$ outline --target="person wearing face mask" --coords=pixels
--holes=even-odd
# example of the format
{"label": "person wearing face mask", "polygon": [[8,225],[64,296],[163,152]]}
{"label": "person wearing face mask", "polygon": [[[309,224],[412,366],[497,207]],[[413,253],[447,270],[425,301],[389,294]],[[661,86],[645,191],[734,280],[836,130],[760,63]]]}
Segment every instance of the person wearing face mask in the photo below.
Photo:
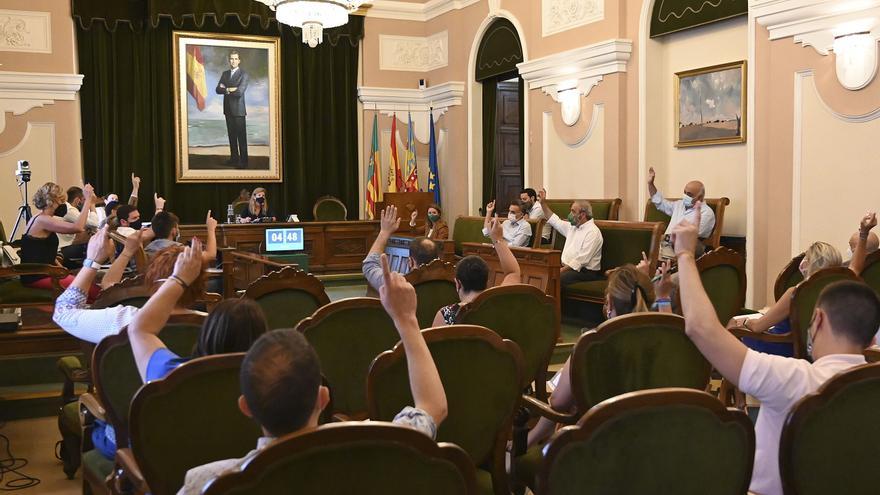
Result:
{"label": "person wearing face mask", "polygon": [[[510,246],[523,247],[528,246],[532,231],[528,222],[524,217],[523,212],[523,208],[520,202],[516,201],[510,203],[507,220],[503,225],[503,236]],[[495,210],[495,202],[494,200],[486,205],[486,215],[482,231],[485,237],[489,237],[489,228],[490,222]]]}
{"label": "person wearing face mask", "polygon": [[[113,193],[108,193],[102,201],[99,197],[96,202],[96,206],[103,206],[96,209],[98,220],[98,229],[109,223],[111,217],[115,220],[115,212],[119,205],[119,198],[117,194]],[[138,202],[138,197],[141,178],[132,173],[131,175],[132,191],[127,204],[137,207]]]}
{"label": "person wearing face mask", "polygon": [[[66,205],[66,197],[57,184],[49,182],[39,188],[32,198],[34,206],[40,211],[28,223],[21,239],[20,259],[22,263],[55,264],[59,243],[59,234],[76,234],[85,231],[89,211],[94,203],[95,199],[94,193],[91,185],[85,184],[83,188],[83,207],[78,216],[75,223],[70,223],[54,215],[59,206]],[[49,290],[53,289],[52,278],[38,275],[23,275],[19,278],[23,284],[29,287]],[[73,280],[73,276],[69,276],[59,281],[62,287],[68,287]]]}
{"label": "person wearing face mask", "polygon": [[[542,206],[538,200],[536,191],[532,188],[526,188],[520,191],[520,198],[522,210],[526,219],[537,220],[545,218]],[[542,242],[546,244],[550,242],[552,233],[550,225],[545,223],[542,229]]]}
{"label": "person wearing face mask", "polygon": [[[681,200],[668,202],[654,184],[656,174],[652,166],[648,172],[648,190],[651,200],[657,209],[671,217],[662,242],[660,254],[662,258],[673,258],[674,254],[669,237],[673,228],[685,219],[692,219],[695,214],[695,203],[704,201],[705,195],[705,188],[702,182],[692,181],[687,183]],[[701,240],[710,237],[715,226],[715,216],[713,211],[707,207],[701,213],[701,222],[699,228],[699,236]]]}
{"label": "person wearing face mask", "polygon": [[254,189],[249,200],[248,207],[241,219],[242,223],[263,222],[275,222],[277,217],[270,211],[266,188],[259,187]]}
{"label": "person wearing face mask", "polygon": [[783,491],[779,469],[779,449],[781,432],[791,410],[803,397],[816,391],[827,381],[837,374],[866,363],[863,351],[871,342],[880,323],[880,302],[876,293],[862,282],[842,281],[828,285],[819,295],[808,331],[813,362],[761,353],[747,347],[723,327],[702,284],[694,255],[699,240],[697,222],[684,221],[673,228],[674,248],[677,260],[681,299],[687,335],[714,368],[741,391],[758,399],[761,404],[755,426],[755,456],[749,492],[765,495],[782,495]]}
{"label": "person wearing face mask", "polygon": [[[152,217],[150,228],[153,240],[148,243],[143,249],[150,260],[160,252],[169,247],[183,245],[180,241],[179,218],[171,212],[161,211]],[[215,259],[217,251],[216,234],[217,220],[213,219],[209,210],[206,217],[206,240],[205,249],[202,253],[203,260],[209,262]]]}
{"label": "person wearing face mask", "polygon": [[548,224],[552,226],[557,232],[565,237],[565,242],[561,256],[562,265],[560,282],[563,288],[574,283],[586,281],[594,281],[603,279],[601,268],[601,259],[603,240],[602,234],[596,225],[592,217],[592,209],[590,203],[584,199],[572,203],[567,221],[560,219],[550,208],[546,202],[546,189],[542,188],[539,193],[539,200]]}
{"label": "person wearing face mask", "polygon": [[[143,223],[138,208],[129,204],[117,207],[116,218],[117,225],[116,232],[124,237],[128,237],[141,230]],[[154,192],[155,214],[165,210],[165,199]],[[144,238],[145,243],[153,238],[150,235]]]}
{"label": "person wearing face mask", "polygon": [[[436,240],[445,240],[449,238],[449,229],[447,223],[441,219],[442,209],[436,204],[429,204],[427,211],[426,222],[422,229],[417,233],[427,239]],[[417,217],[417,212],[413,210],[409,224],[411,231],[416,232],[417,230],[415,221]]]}
{"label": "person wearing face mask", "polygon": [[[81,268],[81,261],[85,259],[86,243],[91,232],[97,230],[99,223],[99,219],[94,202],[87,212],[86,228],[83,232],[75,234],[69,233],[59,233],[59,251],[63,257],[62,264],[69,269]],[[82,187],[73,186],[67,189],[67,201],[56,208],[54,215],[69,223],[75,224],[85,203]]]}

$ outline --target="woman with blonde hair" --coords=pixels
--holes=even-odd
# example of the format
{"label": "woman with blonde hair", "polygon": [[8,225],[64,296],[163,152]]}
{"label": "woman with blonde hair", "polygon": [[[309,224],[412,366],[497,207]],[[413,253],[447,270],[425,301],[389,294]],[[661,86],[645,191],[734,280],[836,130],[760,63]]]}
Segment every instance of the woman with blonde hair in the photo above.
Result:
{"label": "woman with blonde hair", "polygon": [[266,189],[262,187],[257,187],[252,192],[249,200],[247,209],[242,217],[242,222],[246,223],[255,222],[275,221],[276,219],[269,208]]}
{"label": "woman with blonde hair", "polygon": [[[797,286],[789,288],[760,318],[748,318],[734,317],[728,324],[728,328],[737,327],[743,327],[755,333],[786,334],[791,331],[789,317],[793,296]],[[842,266],[843,261],[841,254],[837,248],[825,242],[820,241],[812,244],[808,247],[798,269],[805,280],[815,273],[825,268]],[[753,350],[788,357],[793,357],[793,345],[789,343],[769,343],[747,338],[742,341]]]}
{"label": "woman with blonde hair", "polygon": [[[79,215],[73,224],[62,219],[62,211],[55,211],[63,205],[66,211],[66,195],[56,183],[47,182],[37,190],[32,199],[34,206],[40,211],[28,223],[21,240],[20,258],[22,263],[56,264],[56,255],[58,254],[59,242],[58,234],[77,234],[85,230],[89,212],[95,201],[94,190],[90,184],[85,184],[83,188],[84,203]],[[53,289],[52,278],[35,275],[24,275],[20,277],[23,284],[29,287],[49,290]],[[67,288],[72,282],[74,277],[70,275],[60,281],[62,287]],[[94,286],[90,291],[90,296],[94,297],[99,289]],[[85,259],[84,265],[91,264],[94,260]]]}
{"label": "woman with blonde hair", "polygon": [[[602,314],[609,320],[619,316],[632,313],[649,312],[652,305],[656,304],[659,312],[672,312],[669,298],[673,286],[668,274],[669,264],[665,263],[661,270],[662,276],[656,290],[645,272],[630,264],[624,265],[611,272],[606,289]],[[574,398],[571,387],[570,376],[570,357],[565,363],[562,369],[550,382],[557,384],[548,401],[554,410],[568,412],[574,407]],[[528,445],[531,446],[538,442],[543,442],[555,431],[556,423],[542,416],[528,435]]]}

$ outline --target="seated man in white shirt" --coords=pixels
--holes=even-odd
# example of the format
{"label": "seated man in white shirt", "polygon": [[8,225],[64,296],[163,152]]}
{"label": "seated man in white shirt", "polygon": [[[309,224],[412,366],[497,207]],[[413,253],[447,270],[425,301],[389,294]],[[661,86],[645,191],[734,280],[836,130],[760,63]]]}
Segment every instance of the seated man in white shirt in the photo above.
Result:
{"label": "seated man in white shirt", "polygon": [[[522,209],[526,218],[529,219],[537,220],[545,218],[542,206],[538,200],[536,191],[532,188],[525,188],[520,193],[520,200],[522,203]],[[542,229],[542,243],[549,243],[551,239],[551,228],[549,224],[545,223]]]}
{"label": "seated man in white shirt", "polygon": [[[503,237],[509,246],[524,247],[528,246],[532,234],[532,230],[530,224],[524,217],[522,205],[518,202],[513,202],[509,205],[508,220],[502,224],[503,233]],[[486,205],[486,215],[482,231],[484,236],[489,237],[490,229],[490,221],[493,216],[495,209],[495,201],[493,200]]]}
{"label": "seated man in white shirt", "polygon": [[[666,200],[663,195],[654,184],[656,174],[652,166],[648,172],[648,190],[651,200],[657,209],[671,217],[662,242],[660,255],[664,258],[674,258],[672,245],[669,239],[669,235],[674,227],[684,219],[692,219],[695,214],[695,202],[703,202],[705,197],[705,188],[702,182],[696,181],[688,182],[685,187],[682,199],[674,202]],[[715,226],[715,215],[711,208],[705,207],[702,212],[702,217],[699,229],[699,239],[707,239],[712,233]]]}
{"label": "seated man in white shirt", "polygon": [[550,225],[566,238],[561,257],[562,266],[560,283],[563,287],[575,283],[585,281],[594,281],[604,279],[601,270],[601,260],[603,240],[602,234],[596,225],[592,217],[592,209],[590,203],[585,200],[579,200],[572,203],[567,220],[562,220],[554,213],[550,209],[546,202],[546,189],[542,188],[539,194],[540,203]]}
{"label": "seated man in white shirt", "polygon": [[[129,204],[118,206],[116,214],[118,223],[116,232],[125,237],[129,237],[137,231],[141,229],[143,223],[140,217],[139,211],[137,207]],[[165,199],[154,193],[155,212],[158,213],[164,211]]]}
{"label": "seated man in white shirt", "polygon": [[849,281],[834,283],[825,288],[819,296],[808,332],[807,348],[815,362],[760,353],[748,348],[722,326],[702,285],[695,261],[694,252],[698,245],[698,225],[701,217],[698,213],[693,221],[685,220],[673,227],[674,249],[678,262],[681,298],[686,325],[686,333],[715,369],[742,391],[760,400],[760,409],[755,428],[756,448],[750,491],[764,495],[782,495],[779,467],[779,447],[781,432],[788,413],[801,398],[813,392],[836,374],[866,362],[862,352],[869,345],[880,324],[880,300],[875,292],[865,284]]}
{"label": "seated man in white shirt", "polygon": [[[99,225],[99,218],[93,205],[88,213],[86,223],[86,231],[79,234],[58,233],[59,245],[59,252],[64,256],[64,265],[71,269],[81,267],[81,260],[85,259],[86,246],[90,233],[96,231]],[[85,203],[82,187],[73,186],[67,189],[67,202],[56,209],[55,214],[68,223],[76,223],[80,214],[80,210]]]}
{"label": "seated man in white shirt", "polygon": [[[240,375],[242,394],[237,403],[244,414],[255,419],[262,426],[263,436],[258,441],[256,448],[243,458],[222,460],[191,469],[186,473],[184,485],[177,494],[199,494],[208,481],[229,471],[236,470],[277,438],[304,429],[317,427],[319,417],[329,400],[329,390],[321,384],[321,372],[318,357],[303,336],[295,330],[281,329],[262,335],[249,350],[242,364]],[[447,401],[439,374],[420,330],[415,311],[417,302],[415,290],[401,274],[390,271],[387,258],[383,253],[381,258],[384,280],[380,292],[382,303],[394,322],[404,345],[409,373],[409,381],[415,407],[406,406],[394,419],[394,423],[414,428],[435,439],[437,428],[447,416]]]}

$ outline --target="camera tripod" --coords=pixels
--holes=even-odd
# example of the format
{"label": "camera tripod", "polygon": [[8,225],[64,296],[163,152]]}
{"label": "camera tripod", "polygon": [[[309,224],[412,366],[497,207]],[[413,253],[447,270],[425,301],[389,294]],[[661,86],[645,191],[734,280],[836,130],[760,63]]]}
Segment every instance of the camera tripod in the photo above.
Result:
{"label": "camera tripod", "polygon": [[27,200],[28,194],[28,180],[23,180],[20,184],[24,186],[23,204],[18,209],[18,214],[11,234],[8,238],[10,244],[15,237],[23,219],[25,227],[32,217],[32,212]]}

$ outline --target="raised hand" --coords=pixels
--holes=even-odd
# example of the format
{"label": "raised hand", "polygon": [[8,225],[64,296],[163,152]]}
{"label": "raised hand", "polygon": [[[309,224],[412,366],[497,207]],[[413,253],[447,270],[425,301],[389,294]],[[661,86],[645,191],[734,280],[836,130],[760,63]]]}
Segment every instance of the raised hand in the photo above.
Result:
{"label": "raised hand", "polygon": [[671,260],[664,260],[661,264],[659,269],[660,271],[661,277],[655,288],[656,294],[658,298],[670,298],[674,289],[674,284],[671,277]]}
{"label": "raised hand", "polygon": [[173,271],[173,275],[181,279],[185,284],[190,285],[198,278],[202,270],[202,244],[200,240],[194,237],[190,246],[186,247],[183,252],[178,255]]}
{"label": "raised hand", "polygon": [[[400,331],[400,323],[409,319],[416,320],[416,311],[417,299],[415,291],[412,285],[399,273],[391,271],[387,256],[384,254],[381,255],[381,264],[383,273],[384,283],[380,289],[380,298],[383,306]],[[418,328],[417,322],[415,327]]]}
{"label": "raised hand", "polygon": [[212,217],[212,210],[208,210],[207,212],[206,219],[205,223],[207,230],[211,231],[215,230],[218,224],[217,220]]}
{"label": "raised hand", "polygon": [[131,176],[131,178],[132,186],[134,190],[138,190],[141,182],[141,178],[136,176],[132,171]]}
{"label": "raised hand", "polygon": [[163,210],[164,212],[166,200],[158,195],[158,193],[154,193],[154,198],[155,208],[158,212],[158,210]]}
{"label": "raised hand", "polygon": [[860,232],[867,234],[870,230],[877,226],[877,212],[867,212],[861,220],[860,225]]}
{"label": "raised hand", "polygon": [[489,229],[490,233],[490,237],[494,243],[503,240],[503,233],[502,222],[496,214],[490,221]]}
{"label": "raised hand", "polygon": [[396,205],[389,205],[382,212],[380,220],[380,231],[383,233],[390,234],[394,232],[399,228],[400,220],[398,216]]}
{"label": "raised hand", "polygon": [[491,200],[486,206],[487,215],[491,216],[493,213],[495,209],[495,200]]}
{"label": "raised hand", "polygon": [[648,277],[651,278],[650,269],[650,262],[643,250],[641,253],[642,258],[636,266],[636,268]]}
{"label": "raised hand", "polygon": [[694,204],[695,213],[693,222],[684,219],[672,229],[672,240],[676,257],[689,253],[694,256],[698,241],[698,227],[700,224],[702,212],[701,213],[702,202],[698,201]]}
{"label": "raised hand", "polygon": [[547,192],[545,188],[541,188],[538,192],[539,201],[543,204],[546,199],[547,195]]}
{"label": "raised hand", "polygon": [[86,258],[94,261],[98,263],[102,263],[108,259],[114,250],[113,242],[110,238],[108,232],[109,227],[106,224],[104,227],[98,230],[96,234],[91,237],[88,243],[87,248]]}
{"label": "raised hand", "polygon": [[415,210],[414,209],[411,213],[410,218],[410,223],[415,223],[415,221],[418,215],[418,212]]}
{"label": "raised hand", "polygon": [[653,167],[649,167],[647,178],[648,184],[649,184],[653,185],[655,180],[656,175],[655,171]]}
{"label": "raised hand", "polygon": [[86,202],[92,201],[96,198],[92,184],[86,183],[83,187],[83,192],[84,198]]}

